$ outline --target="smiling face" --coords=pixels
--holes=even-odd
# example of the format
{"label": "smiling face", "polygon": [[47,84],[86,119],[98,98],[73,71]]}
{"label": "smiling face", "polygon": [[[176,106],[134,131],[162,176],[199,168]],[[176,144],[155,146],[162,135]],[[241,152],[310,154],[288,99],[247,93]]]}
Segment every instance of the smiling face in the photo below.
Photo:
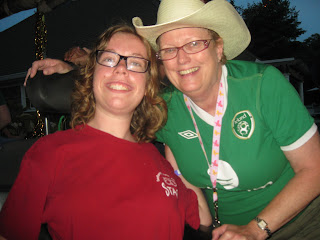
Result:
{"label": "smiling face", "polygon": [[[203,51],[193,54],[188,54],[183,51],[183,49],[180,49],[176,58],[169,60],[163,62],[166,74],[172,84],[182,92],[194,100],[202,96],[204,97],[218,89],[219,82],[221,77],[222,65],[220,62],[223,52],[223,44],[221,38],[215,42],[214,40],[211,41],[209,47]],[[212,36],[207,29],[199,28],[183,28],[177,29],[162,34],[159,39],[160,49],[176,47],[180,47],[190,42],[197,40],[203,40],[212,39]]]}
{"label": "smiling face", "polygon": [[[112,68],[96,64],[93,76],[93,90],[96,103],[96,114],[102,113],[116,115],[127,115],[131,117],[134,111],[141,101],[145,93],[146,84],[148,76],[148,73],[138,73],[127,70],[125,61],[123,58],[117,66]],[[118,32],[112,36],[105,49],[102,49],[117,53],[124,56],[134,56],[148,59],[147,51],[142,41],[134,34]]]}

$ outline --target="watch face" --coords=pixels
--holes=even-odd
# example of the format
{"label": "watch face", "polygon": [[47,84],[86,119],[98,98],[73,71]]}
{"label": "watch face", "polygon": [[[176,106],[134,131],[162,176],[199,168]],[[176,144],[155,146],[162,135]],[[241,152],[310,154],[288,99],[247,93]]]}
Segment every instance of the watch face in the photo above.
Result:
{"label": "watch face", "polygon": [[258,226],[263,229],[265,229],[265,228],[267,225],[267,223],[263,220],[260,219],[258,222]]}

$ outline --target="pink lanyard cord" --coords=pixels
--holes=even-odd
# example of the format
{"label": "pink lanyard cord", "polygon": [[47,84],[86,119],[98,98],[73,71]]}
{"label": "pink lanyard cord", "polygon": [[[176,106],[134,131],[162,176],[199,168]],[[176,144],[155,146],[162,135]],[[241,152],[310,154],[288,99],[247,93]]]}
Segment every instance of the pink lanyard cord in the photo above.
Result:
{"label": "pink lanyard cord", "polygon": [[220,147],[220,141],[222,122],[224,102],[224,92],[222,80],[220,82],[219,89],[216,106],[214,119],[214,123],[212,144],[211,165],[209,162],[204,146],[200,133],[198,126],[194,117],[188,97],[184,94],[184,100],[189,111],[199,140],[199,142],[205,157],[208,164],[208,172],[213,188],[213,200],[215,208],[216,214],[216,219],[219,224],[217,212],[218,206],[217,204],[218,198],[216,186],[217,182],[218,168],[219,155]]}

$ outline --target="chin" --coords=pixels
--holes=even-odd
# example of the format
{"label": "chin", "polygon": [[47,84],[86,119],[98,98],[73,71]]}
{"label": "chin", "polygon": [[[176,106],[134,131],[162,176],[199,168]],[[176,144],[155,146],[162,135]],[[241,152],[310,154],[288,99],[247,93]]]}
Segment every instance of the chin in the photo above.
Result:
{"label": "chin", "polygon": [[190,85],[186,85],[179,88],[180,91],[184,93],[193,92],[197,91],[199,90],[199,86],[196,86],[192,84],[193,85],[188,84]]}

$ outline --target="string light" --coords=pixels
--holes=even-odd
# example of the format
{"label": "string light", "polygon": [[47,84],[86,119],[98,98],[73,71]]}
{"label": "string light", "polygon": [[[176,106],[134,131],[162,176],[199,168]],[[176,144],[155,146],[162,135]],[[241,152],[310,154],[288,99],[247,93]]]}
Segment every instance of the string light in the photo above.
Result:
{"label": "string light", "polygon": [[[45,22],[45,18],[44,14],[38,11],[37,13],[37,17],[35,29],[35,56],[36,60],[40,60],[44,59],[46,54],[47,36],[47,31]],[[39,110],[37,110],[37,123],[34,128],[33,131],[33,137],[41,137],[45,135],[44,131],[44,127],[45,125],[43,120],[40,114]]]}
{"label": "string light", "polygon": [[35,50],[36,60],[39,60],[44,59],[46,53],[47,37],[47,31],[45,21],[45,17],[43,13],[38,12],[37,15],[36,27],[35,32]]}
{"label": "string light", "polygon": [[33,131],[32,137],[41,137],[45,135],[44,130],[44,123],[40,115],[40,113],[38,109],[37,111],[37,123],[34,128]]}

